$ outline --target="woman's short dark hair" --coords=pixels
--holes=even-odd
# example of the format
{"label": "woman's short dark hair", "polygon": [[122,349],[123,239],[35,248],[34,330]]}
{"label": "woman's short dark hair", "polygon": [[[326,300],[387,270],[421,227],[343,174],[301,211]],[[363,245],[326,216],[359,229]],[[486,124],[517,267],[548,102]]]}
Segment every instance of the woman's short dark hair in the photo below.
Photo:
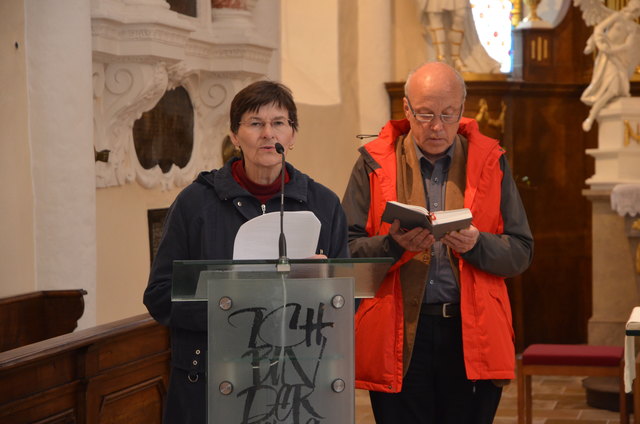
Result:
{"label": "woman's short dark hair", "polygon": [[236,94],[231,103],[230,110],[230,128],[233,134],[237,134],[242,116],[247,112],[256,112],[263,106],[273,104],[288,111],[289,118],[294,131],[297,131],[298,126],[297,109],[290,89],[281,83],[261,80],[253,83],[249,85]]}

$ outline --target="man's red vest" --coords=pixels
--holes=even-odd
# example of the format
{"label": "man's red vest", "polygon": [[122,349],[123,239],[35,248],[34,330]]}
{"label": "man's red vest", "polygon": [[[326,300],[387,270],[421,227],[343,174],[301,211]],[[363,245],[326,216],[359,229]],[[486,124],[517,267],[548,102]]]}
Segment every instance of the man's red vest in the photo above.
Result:
{"label": "man's red vest", "polygon": [[[513,379],[515,366],[514,337],[509,299],[503,278],[484,272],[459,259],[463,347],[467,377],[472,380],[483,379]],[[355,316],[356,338],[356,388],[387,392],[398,392],[402,389],[403,365],[404,309],[399,268],[416,254],[407,251],[391,268],[375,297],[362,302]],[[473,212],[473,225],[483,232],[501,234],[503,227],[500,205],[502,174],[499,159],[504,152],[496,140],[486,137],[479,132],[477,122],[471,119],[462,118],[458,132],[468,139],[468,155],[466,169],[466,184],[464,194],[464,206]],[[386,201],[397,200],[396,183],[396,140],[410,131],[408,120],[389,121],[377,139],[365,145],[367,151],[380,166],[369,175],[371,203],[366,228],[370,236],[388,233],[389,225],[380,221]]]}

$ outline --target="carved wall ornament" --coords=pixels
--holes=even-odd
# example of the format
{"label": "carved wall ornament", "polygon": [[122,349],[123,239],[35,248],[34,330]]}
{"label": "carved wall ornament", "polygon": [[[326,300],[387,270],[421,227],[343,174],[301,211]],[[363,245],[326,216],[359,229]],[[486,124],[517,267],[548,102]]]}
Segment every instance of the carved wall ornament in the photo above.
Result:
{"label": "carved wall ornament", "polygon": [[543,36],[541,35],[531,40],[530,53],[531,57],[529,58],[533,61],[540,62],[548,62],[550,58],[549,49],[550,40],[548,35]]}
{"label": "carved wall ornament", "polygon": [[120,63],[106,64],[94,63],[94,125],[96,150],[110,150],[109,163],[96,162],[97,187],[105,187],[127,183],[135,180],[135,169],[139,164],[133,148],[132,126],[134,121],[144,112],[152,108],[166,91],[168,78],[165,64],[161,62],[155,65],[141,64],[126,64]]}
{"label": "carved wall ornament", "polygon": [[[164,190],[189,184],[200,171],[219,167],[222,163],[221,142],[228,133],[228,113],[229,103],[234,94],[248,83],[264,77],[268,70],[273,50],[270,42],[256,36],[253,20],[255,0],[216,2],[230,14],[227,21],[209,17],[215,10],[198,10],[198,19],[191,19],[170,9],[193,9],[194,0],[93,0],[92,7],[94,141],[97,188],[127,184],[135,181],[145,188],[159,188]],[[142,166],[136,152],[133,136],[133,125],[144,113],[153,109],[166,92],[178,88],[186,90],[193,110],[193,139],[188,162],[183,158],[170,163],[164,158],[163,168],[150,162],[145,163],[148,169]]]}
{"label": "carved wall ornament", "polygon": [[631,139],[635,140],[640,145],[640,123],[636,123],[636,131],[633,130],[629,121],[625,119],[624,124],[624,146],[627,146],[631,143]]}
{"label": "carved wall ornament", "polygon": [[[183,63],[168,66],[163,61],[155,65],[141,64],[94,64],[94,82],[104,81],[104,86],[95,88],[94,111],[96,118],[96,150],[110,149],[109,163],[96,162],[97,187],[120,185],[135,181],[147,188],[160,188],[164,190],[185,185],[192,181],[198,172],[220,166],[222,158],[218,147],[228,130],[227,112],[231,98],[241,84],[237,78],[220,78],[204,72],[196,72],[185,67]],[[179,86],[183,87],[189,95],[194,110],[193,146],[190,159],[183,168],[173,164],[164,173],[159,164],[147,170],[141,165],[134,146],[133,135],[133,123],[156,105],[165,92]]]}
{"label": "carved wall ornament", "polygon": [[491,118],[489,111],[488,103],[485,98],[480,98],[478,105],[478,112],[475,117],[475,120],[481,125],[485,124],[499,129],[501,133],[504,133],[506,110],[507,112],[507,107],[504,101],[501,101],[501,110],[498,118]]}

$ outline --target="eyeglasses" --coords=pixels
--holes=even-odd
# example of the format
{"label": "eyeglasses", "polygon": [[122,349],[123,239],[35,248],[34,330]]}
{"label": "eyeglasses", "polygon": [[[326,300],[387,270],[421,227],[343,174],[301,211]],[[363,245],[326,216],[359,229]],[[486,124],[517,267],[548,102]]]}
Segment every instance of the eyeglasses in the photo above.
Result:
{"label": "eyeglasses", "polygon": [[282,133],[291,130],[294,121],[287,119],[276,119],[269,122],[268,123],[262,120],[256,119],[251,119],[248,121],[239,122],[240,125],[244,125],[248,129],[259,133],[263,131],[268,124],[270,125],[272,130],[276,132]]}
{"label": "eyeglasses", "polygon": [[462,111],[463,109],[463,105],[461,105],[458,114],[444,114],[422,113],[416,113],[413,108],[408,97],[405,97],[410,110],[415,119],[421,122],[429,123],[433,121],[437,115],[439,116],[442,122],[446,124],[450,124],[457,123],[461,118]]}

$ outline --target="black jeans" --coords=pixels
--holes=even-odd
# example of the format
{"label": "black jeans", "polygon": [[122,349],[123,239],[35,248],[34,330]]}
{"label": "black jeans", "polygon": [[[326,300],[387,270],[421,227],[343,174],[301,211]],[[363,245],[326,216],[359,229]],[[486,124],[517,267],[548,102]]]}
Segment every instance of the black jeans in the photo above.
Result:
{"label": "black jeans", "polygon": [[492,424],[500,400],[502,389],[489,380],[470,381],[466,377],[462,349],[461,317],[448,318],[421,315],[410,365],[404,378],[402,392],[395,393],[370,392],[372,407],[377,424]]}

